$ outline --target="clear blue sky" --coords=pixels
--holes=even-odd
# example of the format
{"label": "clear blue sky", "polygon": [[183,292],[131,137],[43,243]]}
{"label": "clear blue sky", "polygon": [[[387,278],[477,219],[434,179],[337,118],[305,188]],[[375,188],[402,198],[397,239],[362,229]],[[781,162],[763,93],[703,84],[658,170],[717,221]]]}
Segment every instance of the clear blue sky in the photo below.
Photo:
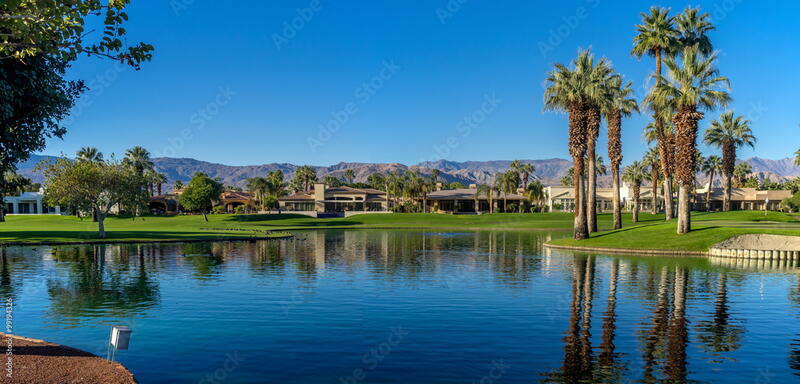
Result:
{"label": "clear blue sky", "polygon": [[[607,56],[621,73],[641,87],[654,65],[652,58],[636,59],[629,54],[640,12],[647,10],[651,2],[594,0],[547,2],[467,0],[399,1],[290,1],[134,0],[130,10],[129,36],[155,45],[154,59],[137,72],[100,59],[82,58],[69,73],[71,77],[86,79],[92,88],[75,108],[65,140],[51,140],[44,154],[72,153],[83,145],[98,146],[103,152],[119,154],[132,145],[143,145],[156,156],[187,157],[234,165],[280,162],[326,165],[342,161],[414,163],[429,159],[472,160],[567,157],[566,116],[542,111],[543,78],[554,62],[568,62],[580,47],[590,47],[598,55]],[[742,151],[742,156],[787,157],[800,146],[800,73],[800,24],[796,20],[800,5],[795,1],[759,2],[748,0],[721,0],[690,3],[712,13],[716,30],[711,34],[715,47],[721,51],[719,69],[732,80],[734,109],[754,121],[753,127],[759,141],[755,151]],[[645,147],[640,135],[647,119],[638,116],[623,122],[626,163],[642,155]],[[688,3],[669,1],[660,4],[681,11]],[[714,112],[701,123],[702,130],[716,116]],[[605,140],[600,141],[600,153],[605,152]]]}

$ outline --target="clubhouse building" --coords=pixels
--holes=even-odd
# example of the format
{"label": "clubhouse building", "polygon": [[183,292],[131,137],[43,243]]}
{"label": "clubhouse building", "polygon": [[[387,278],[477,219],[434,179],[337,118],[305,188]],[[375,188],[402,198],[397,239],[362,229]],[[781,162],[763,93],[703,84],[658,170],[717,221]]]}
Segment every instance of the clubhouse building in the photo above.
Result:
{"label": "clubhouse building", "polygon": [[347,216],[358,214],[380,212],[389,212],[389,202],[385,192],[369,188],[354,188],[345,186],[331,187],[321,183],[316,183],[311,191],[299,192],[279,199],[279,205],[282,212],[301,214],[314,217],[329,216]]}

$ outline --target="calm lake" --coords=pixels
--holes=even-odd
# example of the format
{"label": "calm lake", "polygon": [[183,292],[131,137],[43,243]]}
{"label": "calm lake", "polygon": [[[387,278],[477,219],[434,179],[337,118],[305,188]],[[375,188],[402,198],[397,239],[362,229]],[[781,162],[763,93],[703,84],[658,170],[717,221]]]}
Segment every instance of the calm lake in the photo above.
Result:
{"label": "calm lake", "polygon": [[12,247],[1,250],[0,295],[14,301],[14,333],[72,346],[104,356],[111,325],[122,324],[133,328],[131,348],[116,355],[143,383],[517,383],[546,382],[726,382],[781,383],[800,382],[800,265],[747,265],[703,258],[673,258],[590,255],[542,249],[544,241],[570,234],[563,232],[439,232],[362,230],[297,232],[295,239],[269,242],[47,247]]}

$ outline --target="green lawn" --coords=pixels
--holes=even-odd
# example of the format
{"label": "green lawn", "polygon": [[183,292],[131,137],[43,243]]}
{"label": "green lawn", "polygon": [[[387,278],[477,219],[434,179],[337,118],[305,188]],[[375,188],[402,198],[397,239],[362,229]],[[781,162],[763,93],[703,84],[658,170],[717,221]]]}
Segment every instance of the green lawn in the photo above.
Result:
{"label": "green lawn", "polygon": [[[278,215],[209,215],[209,222],[205,222],[201,216],[177,216],[171,217],[151,216],[136,218],[125,218],[109,217],[105,222],[107,241],[138,241],[207,239],[211,240],[221,237],[250,237],[256,235],[264,236],[264,231],[278,231],[298,229],[341,228],[384,228],[530,230],[570,230],[572,226],[572,213],[540,213],[533,214],[450,215],[432,214],[369,214],[342,218],[320,219],[288,214]],[[0,243],[84,242],[91,241],[104,241],[97,238],[97,224],[88,219],[81,219],[69,216],[8,216],[6,223],[0,223]],[[603,213],[599,219],[600,228],[611,228],[611,216]],[[643,215],[645,219],[658,220],[655,216]]]}
{"label": "green lawn", "polygon": [[[223,238],[280,235],[280,231],[301,229],[354,228],[470,230],[572,230],[572,213],[540,213],[528,214],[449,215],[435,214],[375,214],[359,215],[346,218],[319,219],[296,215],[209,215],[209,222],[205,222],[201,216],[181,216],[167,217],[153,216],[134,218],[111,217],[106,220],[107,240],[97,239],[97,225],[90,220],[67,216],[9,216],[6,223],[0,223],[0,243],[41,243],[143,241],[210,240]],[[682,236],[675,235],[675,222],[665,223],[662,215],[642,214],[640,223],[632,227],[629,214],[623,215],[625,229],[618,231],[607,231],[611,226],[611,214],[600,214],[598,220],[601,231],[590,239],[578,242],[570,239],[558,240],[554,244],[612,248],[706,250],[709,245],[741,233],[788,233],[800,235],[800,220],[790,215],[772,212],[765,216],[763,212],[746,212],[698,213],[694,215],[695,232]]]}
{"label": "green lawn", "polygon": [[555,240],[550,243],[555,245],[604,248],[638,249],[703,252],[716,243],[741,234],[762,233],[793,235],[800,236],[800,220],[795,216],[783,213],[771,212],[766,215],[762,212],[754,211],[738,211],[721,213],[694,213],[692,217],[693,231],[684,235],[677,235],[675,219],[669,222],[658,222],[650,221],[633,225],[625,222],[628,226],[620,230],[600,232],[592,235],[589,239],[579,241],[569,238]]}

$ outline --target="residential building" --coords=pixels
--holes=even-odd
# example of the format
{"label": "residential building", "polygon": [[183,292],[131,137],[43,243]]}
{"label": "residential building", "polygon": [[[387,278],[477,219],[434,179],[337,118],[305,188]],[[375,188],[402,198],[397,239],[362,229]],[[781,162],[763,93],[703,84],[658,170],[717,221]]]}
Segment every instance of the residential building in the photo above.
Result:
{"label": "residential building", "polygon": [[[788,190],[758,190],[755,188],[732,188],[731,192],[731,210],[770,210],[775,211],[780,210],[782,201],[794,195]],[[711,188],[711,194],[710,198],[712,211],[719,211],[723,209],[724,192],[724,188]],[[696,190],[694,206],[693,209],[700,210],[706,210],[706,199],[707,187]]]}
{"label": "residential building", "polygon": [[[545,188],[547,199],[547,206],[550,211],[565,211],[570,212],[574,211],[575,198],[574,193],[574,187],[568,186],[550,186]],[[596,188],[596,208],[598,212],[609,212],[613,211],[613,188]],[[633,188],[624,182],[620,189],[620,203],[624,210],[633,210]],[[648,186],[640,187],[639,208],[642,211],[650,211],[652,208],[652,188]]]}
{"label": "residential building", "polygon": [[315,217],[327,215],[342,216],[374,212],[389,212],[389,203],[385,192],[369,188],[354,188],[345,186],[331,187],[318,182],[311,191],[297,193],[279,199],[280,211],[306,215]]}
{"label": "residential building", "polygon": [[[527,199],[519,194],[493,193],[491,201],[492,208],[490,210],[490,201],[486,193],[478,193],[477,185],[473,184],[468,188],[447,190],[441,189],[441,182],[437,186],[437,191],[429,193],[425,199],[427,206],[426,211],[437,213],[454,213],[452,214],[467,213],[506,212],[506,202],[510,208],[514,203],[517,207]],[[416,198],[419,203],[423,203],[423,198]],[[516,212],[518,208],[512,209]]]}
{"label": "residential building", "polygon": [[61,208],[57,206],[51,207],[44,203],[44,196],[43,189],[37,192],[24,192],[17,196],[8,196],[4,198],[5,210],[5,214],[62,214]]}

